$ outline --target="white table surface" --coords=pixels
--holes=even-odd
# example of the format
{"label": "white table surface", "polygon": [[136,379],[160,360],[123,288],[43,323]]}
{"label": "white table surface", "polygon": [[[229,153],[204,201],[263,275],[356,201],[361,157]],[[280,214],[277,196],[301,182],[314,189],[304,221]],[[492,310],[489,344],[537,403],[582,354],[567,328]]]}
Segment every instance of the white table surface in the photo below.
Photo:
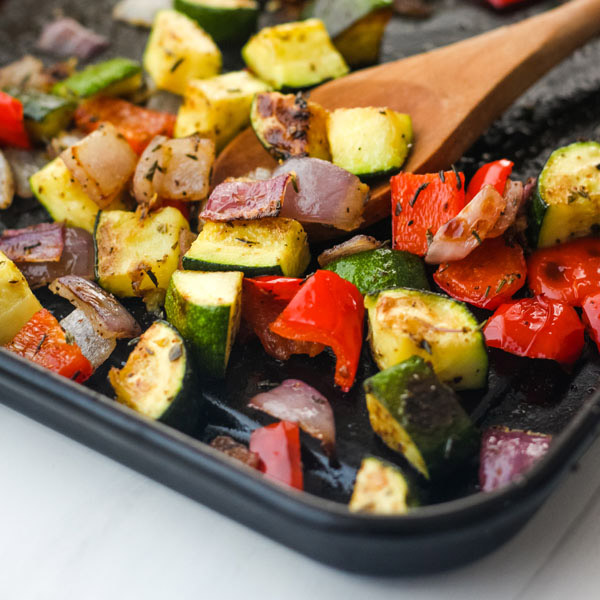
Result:
{"label": "white table surface", "polygon": [[600,443],[596,443],[531,522],[513,540],[492,555],[464,568],[433,576],[389,579],[352,575],[320,565],[233,522],[171,490],[15,412],[0,405],[0,600],[42,599],[79,600],[106,599],[148,600],[271,599],[412,599],[511,600],[600,599]]}

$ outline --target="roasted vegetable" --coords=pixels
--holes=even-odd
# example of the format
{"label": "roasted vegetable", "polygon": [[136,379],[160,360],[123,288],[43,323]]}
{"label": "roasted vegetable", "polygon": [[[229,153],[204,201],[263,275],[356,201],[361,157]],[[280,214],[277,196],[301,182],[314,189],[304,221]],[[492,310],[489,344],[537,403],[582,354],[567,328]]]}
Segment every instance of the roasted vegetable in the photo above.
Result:
{"label": "roasted vegetable", "polygon": [[309,263],[310,259],[306,233],[297,221],[277,217],[260,219],[255,221],[236,221],[232,223],[208,222],[183,258],[184,269],[207,271],[242,271],[246,276],[267,275],[281,275],[297,277],[303,274]]}
{"label": "roasted vegetable", "polygon": [[0,210],[8,208],[12,203],[15,192],[15,183],[12,169],[3,152],[0,149]]}
{"label": "roasted vegetable", "polygon": [[466,194],[466,201],[469,202],[478,194],[485,185],[492,185],[498,193],[503,194],[505,190],[507,181],[512,171],[514,164],[511,160],[501,159],[485,164],[479,168],[469,182]]}
{"label": "roasted vegetable", "polygon": [[164,10],[157,13],[144,55],[143,64],[158,88],[184,95],[188,80],[212,77],[220,72],[222,63],[221,53],[209,35],[192,20],[183,14],[172,10]]}
{"label": "roasted vegetable", "polygon": [[318,104],[305,99],[301,94],[282,94],[278,92],[264,92],[256,95],[252,104],[250,118],[253,129],[262,145],[277,159],[285,160],[291,157],[304,157],[308,156],[327,160],[331,159],[327,134],[327,111]]}
{"label": "roasted vegetable", "polygon": [[381,248],[384,244],[373,237],[362,234],[358,234],[345,241],[335,245],[322,252],[317,258],[319,264],[322,268],[339,259],[348,257],[356,254]]}
{"label": "roasted vegetable", "polygon": [[117,401],[128,406],[140,414],[184,430],[192,430],[196,424],[199,410],[198,397],[194,389],[194,376],[185,342],[176,329],[166,322],[160,320],[155,322],[143,333],[122,369],[112,368],[109,373],[109,379],[115,391]]}
{"label": "roasted vegetable", "polygon": [[316,85],[326,80],[339,77],[348,73],[348,67],[343,58],[333,45],[322,21],[314,18],[305,21],[288,23],[264,28],[250,39],[242,51],[242,56],[250,69],[275,89],[298,89]]}
{"label": "roasted vegetable", "polygon": [[194,354],[198,368],[203,374],[215,377],[224,377],[230,353],[240,322],[243,272],[221,272],[176,271],[171,278],[165,301],[165,309],[168,321],[175,326],[190,346]]}
{"label": "roasted vegetable", "polygon": [[396,466],[374,457],[366,457],[362,462],[357,474],[353,492],[348,507],[349,511],[383,515],[399,515],[406,514],[412,506],[416,505],[416,494],[412,489],[411,483],[400,469]]}
{"label": "roasted vegetable", "polygon": [[30,289],[25,279],[13,262],[0,250],[0,345],[8,344],[35,313],[43,308]]}
{"label": "roasted vegetable", "polygon": [[488,359],[484,339],[477,321],[463,303],[432,292],[398,288],[365,297],[365,305],[369,312],[370,340],[373,356],[380,369],[386,369],[415,355],[431,362],[439,379],[457,390],[483,388],[487,379]]}
{"label": "roasted vegetable", "polygon": [[179,243],[181,232],[189,230],[189,225],[178,209],[166,207],[144,217],[137,213],[113,210],[99,212],[94,235],[97,254],[96,274],[98,283],[105,289],[120,297],[158,297],[159,301],[164,298],[171,276],[177,268],[180,256]]}
{"label": "roasted vegetable", "polygon": [[246,41],[251,34],[256,31],[258,18],[260,11],[259,3],[254,0],[175,0],[174,8],[193,19],[218,43],[229,43],[240,44]]}
{"label": "roasted vegetable", "polygon": [[590,296],[587,296],[582,305],[582,319],[590,336],[600,350],[600,294],[595,294]]}
{"label": "roasted vegetable", "polygon": [[539,247],[551,246],[574,238],[588,236],[600,223],[600,171],[597,166],[600,162],[600,142],[578,142],[558,149],[551,154],[538,179],[538,186],[531,205],[529,225],[531,242]]}
{"label": "roasted vegetable", "polygon": [[26,149],[30,148],[30,142],[25,128],[24,119],[24,111],[22,103],[17,99],[10,95],[0,90],[0,144],[4,144]]}
{"label": "roasted vegetable", "polygon": [[[30,183],[33,193],[55,221],[62,222],[73,227],[79,227],[91,233],[93,232],[96,216],[100,207],[88,196],[83,188],[72,176],[64,162],[59,156],[31,177]],[[120,199],[116,199],[108,208],[117,209],[125,208]]]}
{"label": "roasted vegetable", "polygon": [[38,49],[65,57],[76,57],[86,60],[110,46],[108,39],[83,26],[73,18],[60,16],[53,21],[44,24],[40,37],[36,45]]}
{"label": "roasted vegetable", "polygon": [[66,79],[54,85],[51,93],[68,98],[87,98],[99,94],[106,96],[126,96],[130,95],[139,89],[142,83],[142,70],[139,63],[125,58],[116,58],[88,66],[81,71],[75,73]]}
{"label": "roasted vegetable", "polygon": [[28,262],[32,263],[47,262],[59,262],[65,245],[65,229],[64,224],[52,223],[42,223],[25,228],[19,229],[5,229],[0,237],[0,249],[7,257],[16,262]]}
{"label": "roasted vegetable", "polygon": [[271,87],[246,71],[237,71],[205,79],[192,79],[187,84],[184,95],[184,101],[178,112],[175,133],[176,137],[184,137],[196,133],[208,137],[214,137],[218,152],[236,135],[250,123],[250,109],[254,96],[258,93],[268,91]]}
{"label": "roasted vegetable", "polygon": [[477,431],[452,390],[437,379],[430,364],[417,356],[413,356],[365,380],[364,385],[370,421],[374,430],[391,449],[401,452],[410,463],[428,479],[448,475],[463,464],[477,449],[479,436]]}
{"label": "roasted vegetable", "polygon": [[394,250],[387,248],[380,248],[375,250],[370,250],[334,260],[323,268],[334,272],[355,285],[362,294],[371,294],[384,289],[403,287],[428,290],[429,286],[422,260],[418,257],[407,252]]}
{"label": "roasted vegetable", "polygon": [[412,123],[409,115],[403,114],[384,107],[366,107],[362,108],[336,109],[328,115],[327,131],[331,154],[333,163],[360,177],[371,177],[391,174],[398,171],[406,160],[413,138]]}

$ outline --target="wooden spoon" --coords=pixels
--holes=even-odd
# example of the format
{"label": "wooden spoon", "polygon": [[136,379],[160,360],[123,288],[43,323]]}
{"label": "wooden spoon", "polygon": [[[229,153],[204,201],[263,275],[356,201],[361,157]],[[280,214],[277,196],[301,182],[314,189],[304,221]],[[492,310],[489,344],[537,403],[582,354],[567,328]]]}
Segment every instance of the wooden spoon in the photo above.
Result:
{"label": "wooden spoon", "polygon": [[[370,106],[385,106],[411,115],[415,134],[414,147],[404,170],[411,172],[433,172],[448,167],[460,157],[506,108],[540,77],[600,31],[600,0],[572,0],[560,7],[508,26],[502,27],[463,41],[422,54],[362,70],[324,84],[312,90],[310,97],[327,108]],[[236,137],[224,150],[215,163],[213,181],[215,185],[228,177],[239,177],[258,167],[274,167],[276,163],[259,143],[250,127]],[[365,209],[365,226],[390,215],[389,179],[373,186],[369,202]],[[319,238],[336,237],[340,232],[322,229],[310,233]]]}

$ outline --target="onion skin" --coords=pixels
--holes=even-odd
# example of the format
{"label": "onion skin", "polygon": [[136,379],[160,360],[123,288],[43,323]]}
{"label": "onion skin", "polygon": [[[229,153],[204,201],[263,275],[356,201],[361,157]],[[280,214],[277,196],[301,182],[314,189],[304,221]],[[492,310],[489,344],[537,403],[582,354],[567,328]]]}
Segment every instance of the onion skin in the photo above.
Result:
{"label": "onion skin", "polygon": [[26,263],[59,262],[63,253],[65,228],[63,223],[41,223],[28,227],[14,230],[10,229],[5,230],[0,237],[0,250],[16,263],[24,262]]}
{"label": "onion skin", "polygon": [[334,261],[340,258],[350,256],[354,254],[380,248],[383,244],[373,237],[360,234],[355,236],[344,242],[322,252],[318,257],[318,263],[322,268]]}
{"label": "onion skin", "polygon": [[94,282],[75,276],[65,276],[55,280],[49,286],[51,291],[65,298],[85,313],[92,323],[95,329],[102,337],[118,339],[138,337],[141,333],[141,329],[138,323],[113,295],[104,290]]}
{"label": "onion skin", "polygon": [[36,46],[41,50],[66,57],[75,56],[84,60],[88,59],[110,46],[108,40],[104,37],[85,27],[72,18],[65,17],[46,24],[43,28]]}
{"label": "onion skin", "polygon": [[5,209],[10,207],[14,198],[15,188],[15,183],[11,167],[4,155],[2,151],[0,151],[0,209]]}

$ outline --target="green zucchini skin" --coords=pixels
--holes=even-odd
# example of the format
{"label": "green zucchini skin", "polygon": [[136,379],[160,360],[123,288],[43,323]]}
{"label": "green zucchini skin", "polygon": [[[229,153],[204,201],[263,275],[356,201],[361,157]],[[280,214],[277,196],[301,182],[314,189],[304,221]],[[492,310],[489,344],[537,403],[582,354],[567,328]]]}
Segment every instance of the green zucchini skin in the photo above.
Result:
{"label": "green zucchini skin", "polygon": [[248,5],[235,7],[229,6],[218,6],[214,3],[205,4],[200,1],[182,0],[174,0],[174,9],[193,19],[210,35],[217,44],[227,42],[242,46],[257,29],[258,18],[260,13],[260,8],[257,2],[253,2],[254,7]]}
{"label": "green zucchini skin", "polygon": [[206,260],[198,259],[188,256],[184,256],[182,260],[182,265],[185,270],[206,271],[218,272],[225,271],[242,271],[246,277],[255,277],[263,275],[274,275],[283,276],[282,268],[278,265],[261,267],[255,267],[244,265],[240,265],[232,264],[207,262]]}
{"label": "green zucchini skin", "polygon": [[600,163],[600,143],[592,141],[575,143],[559,148],[552,153],[539,176],[536,190],[530,204],[528,233],[531,244],[535,247],[548,247],[574,238],[587,236],[594,232],[600,224],[600,171],[597,167]]}
{"label": "green zucchini skin", "polygon": [[430,364],[419,357],[414,356],[367,379],[363,385],[366,394],[370,420],[374,430],[391,449],[402,452],[410,463],[427,478],[436,478],[448,474],[454,469],[460,466],[478,450],[479,433],[462,407],[453,390],[438,380]]}
{"label": "green zucchini skin", "polygon": [[425,290],[430,289],[422,259],[408,252],[385,248],[373,249],[337,259],[326,265],[323,269],[332,271],[355,285],[363,295],[375,293],[382,290],[400,287]]}

